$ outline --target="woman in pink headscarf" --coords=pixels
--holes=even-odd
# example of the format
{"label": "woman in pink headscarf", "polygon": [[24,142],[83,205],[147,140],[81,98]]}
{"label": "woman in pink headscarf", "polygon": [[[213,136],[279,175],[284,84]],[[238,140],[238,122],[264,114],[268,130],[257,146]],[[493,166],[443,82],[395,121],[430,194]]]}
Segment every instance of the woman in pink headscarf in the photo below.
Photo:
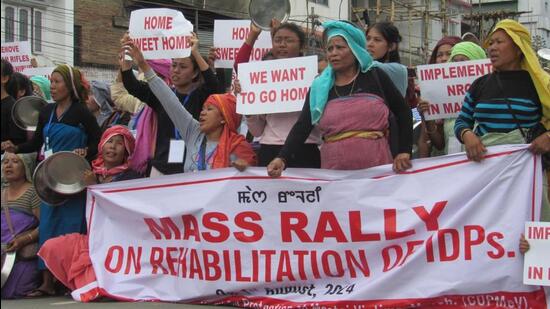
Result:
{"label": "woman in pink headscarf", "polygon": [[[96,278],[89,255],[88,236],[74,233],[50,239],[44,243],[38,254],[44,261],[47,267],[57,279],[72,291],[72,295],[75,300],[86,302],[91,301],[101,296],[97,287]],[[98,147],[99,151],[98,158],[92,162],[92,171],[85,173],[85,180],[87,184],[105,183],[139,178],[139,174],[131,169],[129,159],[135,149],[135,141],[129,130],[123,126],[113,126],[104,132]]]}

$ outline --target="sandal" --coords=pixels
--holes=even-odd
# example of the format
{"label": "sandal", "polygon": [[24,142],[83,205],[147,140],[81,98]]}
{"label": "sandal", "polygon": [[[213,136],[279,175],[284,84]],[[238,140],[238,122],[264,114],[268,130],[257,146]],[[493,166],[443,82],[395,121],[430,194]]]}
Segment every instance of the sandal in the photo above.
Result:
{"label": "sandal", "polygon": [[47,291],[40,289],[36,289],[30,292],[31,293],[26,294],[25,298],[39,298],[50,297],[55,296],[56,293],[53,291]]}

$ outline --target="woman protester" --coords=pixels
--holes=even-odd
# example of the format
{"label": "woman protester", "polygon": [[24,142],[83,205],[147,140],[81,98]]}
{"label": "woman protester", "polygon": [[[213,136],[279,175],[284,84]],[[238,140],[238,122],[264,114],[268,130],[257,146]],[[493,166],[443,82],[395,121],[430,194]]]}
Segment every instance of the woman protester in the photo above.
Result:
{"label": "woman protester", "polygon": [[402,39],[397,28],[390,22],[378,22],[369,27],[366,32],[367,44],[367,49],[375,61],[380,62],[377,66],[385,72],[390,78],[404,97],[411,108],[416,107],[417,101],[414,82],[414,77],[409,78],[407,67],[400,64],[399,45]]}
{"label": "woman protester", "polygon": [[[443,121],[443,130],[436,130],[430,133],[430,138],[432,142],[433,149],[432,150],[432,156],[439,155],[443,155],[455,153],[462,151],[460,142],[456,138],[454,132],[454,127],[456,118],[449,118],[444,120]],[[470,42],[461,42],[453,46],[450,57],[448,62],[456,62],[486,59],[487,57],[485,51],[477,44]]]}
{"label": "woman protester", "polygon": [[[87,108],[85,103],[88,97],[89,85],[80,70],[64,64],[56,67],[52,73],[51,82],[51,95],[55,103],[46,105],[40,112],[37,128],[32,139],[26,143],[16,146],[9,141],[2,143],[2,149],[13,152],[22,153],[37,152],[44,144],[44,153],[46,157],[58,151],[72,151],[90,160],[96,157],[98,143],[101,133],[95,118]],[[40,208],[39,244],[41,245],[50,238],[69,233],[86,233],[85,214],[85,194],[80,194],[70,198],[60,206],[52,206],[42,202]],[[39,261],[39,269],[43,270],[43,281],[41,286],[27,296],[31,297],[37,297],[54,294],[53,278],[40,258]]]}
{"label": "woman protester", "polygon": [[[15,154],[6,152],[2,161],[2,176],[5,182],[1,190],[2,209],[1,218],[2,252],[16,252],[16,261],[5,283],[2,288],[1,295],[3,299],[22,298],[39,286],[40,274],[37,268],[36,257],[36,251],[29,247],[36,243],[38,239],[38,225],[40,214],[40,201],[32,184],[32,173],[34,169],[35,162],[33,154]],[[26,256],[22,250],[26,251],[32,256]]]}
{"label": "woman protester", "polygon": [[[444,132],[443,121],[437,120],[424,120],[423,116],[428,110],[430,103],[420,98],[418,104],[418,110],[422,117],[420,136],[418,140],[418,155],[420,158],[429,157],[432,155],[432,146],[435,145],[437,149],[442,149],[444,146],[444,141],[440,137],[444,136]],[[454,36],[447,36],[438,41],[431,54],[428,64],[435,64],[446,63],[450,58],[453,46],[462,41],[461,38]],[[438,153],[435,151],[434,155]]]}
{"label": "woman protester", "polygon": [[[9,140],[16,145],[23,143],[27,140],[27,135],[26,131],[18,127],[13,120],[12,115],[12,109],[15,103],[15,99],[7,90],[7,86],[14,73],[13,65],[2,57],[1,62],[1,101],[0,105],[1,109],[1,130],[0,134],[2,143]],[[2,146],[2,153],[4,150]]]}
{"label": "woman protester", "polygon": [[[205,170],[233,166],[242,171],[248,166],[256,164],[256,154],[243,135],[238,134],[237,129],[241,122],[241,116],[236,113],[236,98],[231,94],[217,94],[211,95],[206,99],[199,117],[199,121],[195,120],[190,113],[179,104],[177,98],[165,83],[157,76],[144,59],[140,51],[132,42],[128,42],[132,56],[140,68],[144,72],[150,88],[169,115],[185,142],[187,155],[184,164],[184,172]],[[121,57],[121,62],[126,61]],[[199,48],[195,44],[193,48]]]}
{"label": "woman protester", "polygon": [[[258,166],[266,166],[275,158],[282,148],[291,129],[300,116],[300,112],[291,112],[287,113],[280,113],[244,116],[249,130],[255,138],[259,138],[260,146],[258,156],[259,161]],[[272,46],[271,53],[274,59],[283,59],[299,57],[303,55],[303,50],[306,42],[304,33],[300,27],[292,23],[284,23],[280,24],[274,19],[272,23],[273,28],[272,33]],[[292,167],[313,168],[320,168],[320,155],[318,146],[321,142],[319,132],[315,129],[301,144],[296,146],[291,155],[293,159],[290,163]],[[238,64],[248,62],[253,47],[262,30],[253,24],[251,24],[250,32],[236,57],[234,68],[236,73]]]}
{"label": "woman protester", "polygon": [[[95,300],[100,295],[97,289],[86,290],[86,296],[81,295],[80,289],[95,282],[96,278],[89,255],[88,236],[77,233],[71,233],[48,240],[41,248],[38,254],[45,262],[48,268],[57,279],[71,291],[75,300],[86,302]],[[139,178],[139,174],[130,168],[130,159],[133,153],[135,145],[134,137],[126,127],[118,125],[108,128],[103,134],[98,147],[99,151],[98,158],[92,162],[92,171],[85,172],[84,176],[85,182],[89,185],[134,179]]]}
{"label": "woman protester", "polygon": [[[362,169],[393,162],[393,169],[399,173],[411,167],[410,156],[412,144],[412,117],[410,108],[406,104],[403,97],[386,74],[373,63],[372,58],[365,48],[366,42],[363,32],[351,24],[340,21],[331,21],[323,24],[329,65],[320,76],[315,79],[309,92],[299,119],[292,129],[281,152],[267,167],[268,174],[273,177],[279,177],[292,158],[290,155],[295,147],[304,141],[315,125],[320,129],[324,142],[321,147],[321,168],[341,170]],[[396,136],[388,136],[390,112],[394,114],[398,127]],[[393,138],[397,139],[398,152],[393,160],[389,141]]]}
{"label": "woman protester", "polygon": [[[156,114],[157,123],[156,134],[152,135],[154,139],[155,153],[149,164],[153,175],[182,173],[184,169],[183,163],[186,159],[183,152],[177,161],[169,162],[170,147],[176,147],[177,141],[182,139],[182,135],[175,127],[169,115],[146,83],[138,81],[132,71],[131,62],[123,61],[121,65],[123,83],[128,92],[151,107]],[[170,70],[170,78],[174,88],[174,92],[181,104],[192,115],[194,119],[198,120],[201,112],[203,104],[207,97],[218,90],[217,78],[201,55],[198,48],[199,40],[193,33],[191,52],[191,56],[186,58],[173,58]],[[122,39],[123,48],[130,45],[132,41],[128,36]]]}
{"label": "woman protester", "polygon": [[[543,167],[548,175],[549,164],[548,155],[550,151],[550,116],[550,75],[543,71],[535,53],[531,47],[531,37],[529,31],[516,21],[507,19],[497,23],[487,42],[489,56],[494,69],[493,73],[481,77],[474,81],[466,94],[462,107],[454,127],[455,135],[464,145],[469,159],[478,162],[482,160],[486,151],[486,146],[506,144],[515,144],[530,143],[529,150],[536,154],[543,154]],[[546,192],[543,198],[543,220],[550,221],[550,213]]]}

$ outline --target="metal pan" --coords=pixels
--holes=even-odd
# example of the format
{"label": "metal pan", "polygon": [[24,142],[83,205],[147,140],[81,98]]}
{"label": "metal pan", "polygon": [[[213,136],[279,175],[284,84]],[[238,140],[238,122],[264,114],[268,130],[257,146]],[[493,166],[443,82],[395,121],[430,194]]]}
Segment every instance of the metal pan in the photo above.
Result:
{"label": "metal pan", "polygon": [[38,123],[39,114],[43,107],[48,104],[43,98],[36,96],[26,96],[17,100],[14,105],[12,109],[12,118],[14,122],[20,129],[31,131],[35,131]]}
{"label": "metal pan", "polygon": [[290,14],[290,4],[289,0],[251,0],[249,4],[249,15],[252,21],[255,25],[263,30],[269,31],[271,28],[271,23],[272,19],[277,19],[282,23],[286,21]]}
{"label": "metal pan", "polygon": [[63,204],[67,201],[67,197],[54,191],[49,188],[46,182],[45,168],[44,168],[46,160],[45,160],[38,164],[33,176],[33,183],[38,196],[43,202],[52,206],[58,206]]}
{"label": "metal pan", "polygon": [[86,187],[83,177],[84,171],[91,170],[89,163],[82,157],[72,152],[66,151],[62,151],[52,155],[45,161],[45,169],[46,175],[45,180],[48,187],[53,191],[60,194],[69,195],[75,194],[83,191]]}
{"label": "metal pan", "polygon": [[539,49],[537,52],[538,56],[546,60],[550,61],[550,49],[548,48],[542,48],[544,49]]}

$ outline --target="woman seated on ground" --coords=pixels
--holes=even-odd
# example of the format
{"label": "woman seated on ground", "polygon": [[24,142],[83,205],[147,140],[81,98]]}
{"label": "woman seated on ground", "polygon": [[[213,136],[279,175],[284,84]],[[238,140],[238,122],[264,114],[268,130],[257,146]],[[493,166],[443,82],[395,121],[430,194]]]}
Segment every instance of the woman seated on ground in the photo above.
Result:
{"label": "woman seated on ground", "polygon": [[[365,48],[366,42],[363,32],[348,22],[333,21],[322,24],[325,29],[324,38],[327,43],[327,56],[330,64],[314,81],[308,95],[299,119],[292,129],[281,152],[267,167],[268,174],[273,177],[279,177],[291,158],[290,153],[307,138],[314,126],[319,126],[324,142],[321,146],[321,168],[347,170],[362,169],[392,163],[395,171],[403,171],[411,167],[410,156],[412,145],[412,117],[410,108],[406,104],[402,95],[384,71],[374,65],[372,58]],[[395,115],[396,123],[395,134],[388,134],[391,128],[389,118],[391,112]],[[396,154],[394,159],[390,150],[390,140],[395,140]]]}
{"label": "woman seated on ground", "polygon": [[[157,76],[144,59],[140,50],[131,41],[127,41],[125,45],[130,47],[131,56],[145,74],[145,78],[148,82],[150,88],[164,108],[185,142],[187,155],[185,157],[184,172],[228,167],[233,166],[242,171],[248,166],[257,165],[256,155],[251,146],[242,135],[238,134],[237,129],[241,122],[241,116],[236,113],[236,98],[231,94],[214,94],[209,96],[204,103],[203,108],[198,121],[181,105],[173,91]],[[126,62],[122,57],[120,62]],[[129,64],[120,64],[124,67]],[[199,63],[203,61],[201,57]]]}
{"label": "woman seated on ground", "polygon": [[[35,154],[16,154],[6,152],[2,161],[2,171],[4,182],[1,194],[2,209],[1,220],[1,229],[2,251],[16,252],[27,245],[38,241],[38,223],[40,215],[40,201],[32,184],[32,173],[34,169],[34,160]],[[39,287],[40,273],[37,267],[36,256],[26,261],[17,253],[17,259],[10,274],[1,291],[1,298],[6,299],[21,298]]]}
{"label": "woman seated on ground", "polygon": [[[100,296],[96,290],[87,298],[82,298],[78,290],[96,280],[89,255],[88,242],[88,236],[76,233],[72,233],[50,239],[42,246],[38,254],[44,261],[51,273],[72,292],[73,299],[81,301],[90,301]],[[98,147],[99,151],[98,158],[92,162],[92,171],[85,172],[85,182],[89,185],[140,178],[139,174],[129,168],[129,157],[134,153],[135,141],[131,133],[125,126],[113,126],[104,132]]]}

